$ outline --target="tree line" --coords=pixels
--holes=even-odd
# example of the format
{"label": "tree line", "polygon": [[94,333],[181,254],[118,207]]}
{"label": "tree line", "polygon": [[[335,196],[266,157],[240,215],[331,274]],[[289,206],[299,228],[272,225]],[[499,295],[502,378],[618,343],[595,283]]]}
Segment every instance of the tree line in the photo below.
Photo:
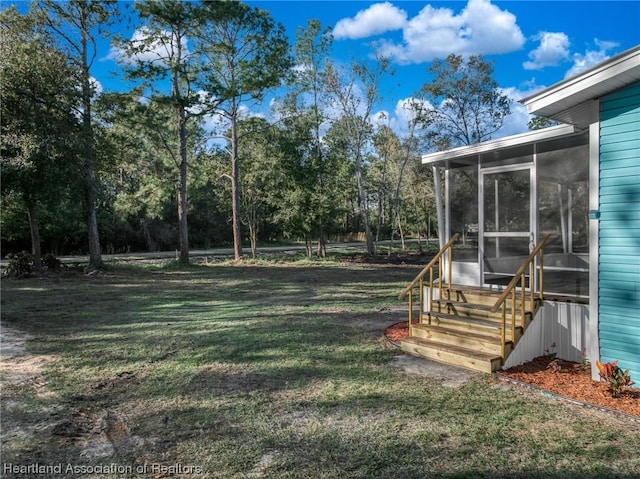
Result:
{"label": "tree line", "polygon": [[[418,157],[424,152],[487,140],[499,129],[509,112],[509,101],[499,90],[490,64],[479,55],[466,58],[453,54],[429,65],[430,80],[405,103],[406,124],[395,128],[376,110],[383,98],[381,79],[394,73],[388,59],[332,61],[332,30],[311,19],[297,33],[291,45],[282,26],[267,11],[237,2],[140,1],[133,4],[139,25],[130,39],[116,38],[114,25],[131,17],[120,2],[99,0],[35,1],[26,15],[11,6],[0,13],[0,44],[3,60],[0,73],[0,151],[2,171],[2,253],[31,249],[36,269],[41,268],[42,252],[88,254],[91,265],[100,266],[104,252],[178,250],[180,262],[189,263],[189,249],[233,244],[236,259],[242,258],[246,244],[255,256],[258,242],[305,241],[308,256],[325,256],[327,241],[363,235],[369,255],[381,238],[403,241],[409,235],[428,237],[435,233],[435,201],[430,170],[421,167]],[[92,75],[94,63],[107,53],[98,50],[100,36],[109,36],[129,89],[125,92],[101,92]],[[277,95],[266,115],[249,114],[270,93]]]}

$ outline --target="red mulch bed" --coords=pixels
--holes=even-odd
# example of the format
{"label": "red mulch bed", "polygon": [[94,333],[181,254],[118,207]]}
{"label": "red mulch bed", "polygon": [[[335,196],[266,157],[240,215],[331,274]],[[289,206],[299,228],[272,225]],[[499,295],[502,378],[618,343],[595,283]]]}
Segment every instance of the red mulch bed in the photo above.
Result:
{"label": "red mulch bed", "polygon": [[[593,381],[591,377],[590,367],[585,368],[579,363],[543,356],[535,359],[525,364],[497,372],[499,376],[523,382],[559,395],[585,403],[617,411],[640,418],[640,388],[627,388],[619,398],[613,398],[610,393],[605,382]],[[389,326],[385,331],[385,336],[390,340],[397,343],[408,336],[408,322],[402,322]]]}
{"label": "red mulch bed", "polygon": [[401,342],[404,338],[408,337],[408,321],[407,321],[394,324],[386,328],[384,333],[387,338],[391,341],[397,343]]}

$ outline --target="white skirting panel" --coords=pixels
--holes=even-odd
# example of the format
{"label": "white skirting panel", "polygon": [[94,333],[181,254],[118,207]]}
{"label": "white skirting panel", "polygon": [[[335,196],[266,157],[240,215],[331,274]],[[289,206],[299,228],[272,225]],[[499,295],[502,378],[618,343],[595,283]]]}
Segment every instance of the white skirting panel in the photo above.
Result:
{"label": "white skirting panel", "polygon": [[525,363],[536,357],[550,353],[556,353],[557,357],[562,359],[579,362],[582,358],[582,352],[587,349],[589,331],[588,324],[589,308],[588,304],[582,304],[563,302],[555,302],[545,301],[543,305],[538,311],[534,320],[528,327],[525,333],[505,362],[504,369]]}
{"label": "white skirting panel", "polygon": [[477,262],[470,262],[452,261],[452,276],[456,284],[471,286],[481,286],[480,277],[480,269]]}

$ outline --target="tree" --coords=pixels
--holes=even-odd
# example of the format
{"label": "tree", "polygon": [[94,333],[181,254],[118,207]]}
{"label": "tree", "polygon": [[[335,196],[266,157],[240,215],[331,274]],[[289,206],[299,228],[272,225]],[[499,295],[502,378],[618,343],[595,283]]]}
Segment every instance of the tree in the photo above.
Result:
{"label": "tree", "polygon": [[400,140],[388,125],[381,125],[376,130],[373,137],[373,144],[377,153],[377,157],[372,165],[375,175],[377,186],[376,190],[377,202],[377,210],[376,241],[379,241],[383,228],[389,225],[385,225],[387,215],[387,206],[392,196],[390,182],[394,173],[393,165],[397,160],[400,147]]}
{"label": "tree", "polygon": [[246,106],[262,100],[267,91],[280,85],[292,65],[289,53],[289,45],[282,25],[275,23],[267,11],[249,7],[236,1],[222,2],[205,2],[202,6],[202,20],[194,31],[206,68],[202,73],[198,83],[212,100],[208,113],[221,115],[228,123],[228,140],[231,166],[229,176],[232,193],[232,222],[235,260],[242,258],[242,241],[240,211],[241,174],[239,164],[238,147],[242,138],[238,131],[238,123]]}
{"label": "tree", "polygon": [[299,172],[296,178],[306,184],[302,189],[306,198],[304,202],[309,208],[304,213],[308,219],[309,231],[305,231],[308,257],[312,255],[309,236],[315,228],[318,236],[317,254],[321,257],[326,256],[326,226],[335,204],[331,195],[333,170],[327,158],[322,129],[328,118],[326,111],[328,103],[324,70],[332,44],[331,29],[322,27],[318,20],[309,20],[306,29],[299,27],[296,34],[295,55],[296,69],[291,77],[290,92],[279,112],[287,118],[284,123],[289,129],[307,129],[306,134],[301,131],[297,135],[297,148],[300,155]]}
{"label": "tree", "polygon": [[549,127],[554,126],[559,123],[548,118],[538,116],[534,116],[529,120],[528,124],[528,128],[530,131],[542,129]]}
{"label": "tree", "polygon": [[416,231],[416,235],[419,239],[419,247],[420,245],[420,239],[424,233],[428,245],[430,236],[433,230],[433,219],[436,215],[435,206],[435,193],[433,183],[433,174],[431,169],[425,167],[416,161],[408,163],[406,184],[407,188],[406,196],[410,218],[409,224],[415,225]]}
{"label": "tree", "polygon": [[444,60],[435,60],[428,70],[433,77],[433,81],[424,84],[421,90],[423,108],[419,120],[421,125],[428,128],[434,144],[442,150],[458,146],[474,144],[490,139],[492,134],[499,130],[510,111],[510,99],[500,92],[497,82],[492,76],[493,70],[491,63],[485,61],[481,55],[471,56],[466,60],[460,55],[451,54]]}
{"label": "tree", "polygon": [[240,167],[244,173],[240,196],[241,202],[241,220],[248,229],[252,256],[257,257],[257,243],[262,224],[268,220],[272,213],[272,206],[275,202],[273,198],[281,188],[282,177],[279,166],[280,166],[281,153],[278,148],[278,131],[274,128],[264,119],[255,117],[244,120],[238,123],[238,132],[241,137],[246,132],[245,142],[240,143],[238,151]]}
{"label": "tree", "polygon": [[38,16],[34,12],[22,17],[13,7],[0,14],[0,48],[3,58],[0,68],[0,154],[2,169],[2,187],[3,199],[12,194],[18,196],[27,212],[35,270],[41,270],[41,217],[56,208],[56,203],[66,196],[64,190],[68,188],[68,179],[74,177],[78,125],[74,112],[76,93],[75,71],[68,65],[66,56],[55,48],[50,37],[36,32],[40,26]]}
{"label": "tree", "polygon": [[[156,101],[166,104],[173,110],[175,141],[165,141],[166,152],[170,155],[178,170],[177,203],[177,211],[179,227],[180,263],[189,264],[188,205],[187,188],[188,164],[187,125],[191,117],[191,108],[200,101],[191,87],[198,73],[200,66],[197,54],[189,51],[187,45],[188,33],[194,29],[200,17],[198,7],[194,4],[177,0],[162,0],[135,3],[139,15],[146,23],[144,28],[138,29],[133,39],[122,43],[122,49],[127,55],[129,77],[146,80],[146,86],[152,89],[152,96]],[[168,78],[170,85],[169,93],[162,89],[161,81]]]}
{"label": "tree", "polygon": [[[411,119],[408,126],[409,130],[407,135],[401,139],[386,125],[380,126],[374,137],[374,144],[380,160],[383,164],[378,210],[378,230],[382,226],[383,205],[388,202],[390,209],[391,246],[388,253],[391,253],[396,229],[399,233],[403,251],[405,247],[405,237],[403,225],[401,219],[402,189],[405,173],[405,169],[410,160],[415,159],[417,155],[417,142],[415,134],[415,121]],[[393,186],[387,183],[393,180]],[[391,198],[386,201],[387,196]]]}
{"label": "tree", "polygon": [[98,54],[96,44],[97,37],[105,32],[104,28],[109,23],[117,20],[119,10],[115,1],[107,0],[71,0],[64,2],[58,2],[54,0],[43,0],[38,6],[48,20],[48,27],[58,41],[58,45],[63,48],[78,73],[78,83],[81,101],[78,109],[81,116],[83,157],[84,163],[83,171],[87,216],[89,259],[91,265],[100,266],[102,262],[97,216],[97,196],[98,180],[96,176],[96,139],[93,122],[92,105],[96,92],[96,84],[91,75],[91,69]]}
{"label": "tree", "polygon": [[277,219],[285,225],[288,232],[299,237],[304,237],[307,257],[313,256],[311,242],[312,236],[318,224],[318,212],[322,205],[318,203],[324,199],[318,197],[316,193],[319,186],[316,180],[318,176],[318,166],[309,150],[309,145],[313,144],[313,116],[309,110],[301,108],[295,104],[295,96],[289,95],[281,106],[281,111],[287,112],[279,123],[279,147],[282,157],[281,165],[283,172],[284,187],[278,192],[278,202],[280,207]]}
{"label": "tree", "polygon": [[[155,97],[147,101],[140,101],[140,91],[135,90],[129,93],[110,93],[102,95],[96,105],[98,117],[107,128],[105,147],[111,145],[113,160],[104,164],[103,183],[107,192],[111,212],[123,220],[133,222],[132,226],[144,240],[147,250],[154,251],[162,246],[169,248],[175,246],[175,238],[168,244],[162,245],[167,241],[158,241],[150,227],[154,223],[162,222],[177,226],[179,240],[179,222],[175,221],[175,213],[165,216],[169,206],[175,204],[177,178],[175,154],[178,150],[178,139],[176,133],[174,108],[161,97]],[[198,166],[197,144],[202,140],[203,132],[196,121],[190,121],[186,127],[187,148],[190,153],[189,164],[191,171]],[[187,187],[198,181],[198,175],[189,175]],[[157,233],[167,239],[173,235]]]}
{"label": "tree", "polygon": [[379,99],[379,92],[378,87],[381,77],[389,71],[389,61],[384,58],[378,58],[374,66],[370,68],[362,61],[352,61],[348,67],[339,71],[335,65],[329,63],[325,77],[328,90],[334,98],[336,106],[343,115],[338,123],[345,129],[346,135],[350,142],[350,152],[353,158],[358,192],[358,204],[361,217],[364,225],[368,254],[375,255],[375,250],[369,217],[369,209],[364,178],[364,165],[366,148],[370,143],[372,132],[371,119],[373,108]]}

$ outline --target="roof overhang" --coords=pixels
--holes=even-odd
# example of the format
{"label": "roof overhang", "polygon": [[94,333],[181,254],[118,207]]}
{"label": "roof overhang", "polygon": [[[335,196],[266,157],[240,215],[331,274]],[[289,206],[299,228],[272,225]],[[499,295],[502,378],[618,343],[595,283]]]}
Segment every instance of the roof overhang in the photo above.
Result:
{"label": "roof overhang", "polygon": [[484,153],[511,149],[515,149],[522,146],[551,140],[555,140],[560,138],[573,135],[581,131],[572,125],[560,125],[543,129],[530,131],[520,134],[489,141],[472,145],[460,147],[454,149],[428,154],[422,156],[422,163],[437,166],[444,164],[448,160],[452,160],[465,158],[483,154]]}
{"label": "roof overhang", "polygon": [[590,114],[592,110],[589,105],[592,101],[621,88],[640,81],[640,46],[637,46],[605,61],[575,76],[571,77],[520,101],[527,107],[528,113],[575,125],[582,129],[591,122]]}

